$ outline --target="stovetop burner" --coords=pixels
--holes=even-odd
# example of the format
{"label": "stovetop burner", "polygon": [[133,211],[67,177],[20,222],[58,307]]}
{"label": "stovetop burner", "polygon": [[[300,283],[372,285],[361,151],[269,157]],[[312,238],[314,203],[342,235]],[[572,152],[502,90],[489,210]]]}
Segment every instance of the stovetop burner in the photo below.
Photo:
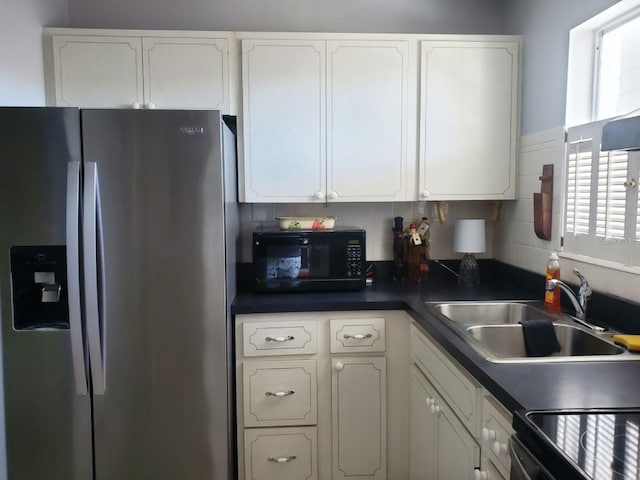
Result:
{"label": "stovetop burner", "polygon": [[636,480],[640,478],[640,410],[588,410],[584,411],[549,411],[528,413],[526,417],[545,438],[545,440],[561,452],[563,456],[576,466],[587,479],[600,480]]}

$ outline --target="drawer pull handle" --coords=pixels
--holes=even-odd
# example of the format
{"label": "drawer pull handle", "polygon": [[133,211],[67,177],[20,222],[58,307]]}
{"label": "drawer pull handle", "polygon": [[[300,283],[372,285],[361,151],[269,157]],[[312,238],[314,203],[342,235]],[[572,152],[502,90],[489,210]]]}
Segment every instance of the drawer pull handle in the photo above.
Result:
{"label": "drawer pull handle", "polygon": [[295,338],[294,336],[288,335],[290,336],[282,337],[284,336],[272,337],[270,336],[266,337],[266,341],[269,342],[285,342],[294,340]]}
{"label": "drawer pull handle", "polygon": [[348,334],[344,334],[344,338],[347,339],[354,339],[358,340],[371,338],[372,336],[372,334],[371,333],[363,334],[350,334],[346,333]]}
{"label": "drawer pull handle", "polygon": [[266,396],[279,397],[284,397],[292,395],[295,393],[293,390],[290,390],[285,392],[286,391],[271,392],[267,391],[265,394]]}
{"label": "drawer pull handle", "polygon": [[277,457],[279,458],[269,457],[268,460],[269,462],[280,463],[286,463],[291,462],[291,461],[296,459],[296,455],[289,455],[291,456],[283,457]]}

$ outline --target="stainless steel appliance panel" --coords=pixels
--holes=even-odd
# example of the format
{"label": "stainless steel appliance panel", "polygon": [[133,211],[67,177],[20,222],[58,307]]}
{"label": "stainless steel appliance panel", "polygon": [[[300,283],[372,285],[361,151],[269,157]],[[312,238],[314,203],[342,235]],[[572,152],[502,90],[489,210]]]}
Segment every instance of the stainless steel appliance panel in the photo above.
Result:
{"label": "stainless steel appliance panel", "polygon": [[70,333],[69,329],[34,326],[31,330],[16,331],[13,326],[12,297],[9,254],[11,246],[65,246],[67,162],[80,162],[79,111],[71,108],[18,108],[0,107],[0,295],[3,347],[5,410],[8,478],[23,480],[87,480],[92,478],[91,405],[89,395],[77,395],[73,372]]}
{"label": "stainless steel appliance panel", "polygon": [[91,359],[102,360],[104,383],[93,369],[96,479],[228,479],[229,435],[226,334],[224,192],[221,153],[221,121],[218,112],[120,110],[82,111],[85,172],[95,170],[97,189],[95,224],[97,246],[84,245],[85,250],[95,248],[97,263],[95,283],[100,314],[98,328],[101,351],[96,355],[96,346],[89,345]]}

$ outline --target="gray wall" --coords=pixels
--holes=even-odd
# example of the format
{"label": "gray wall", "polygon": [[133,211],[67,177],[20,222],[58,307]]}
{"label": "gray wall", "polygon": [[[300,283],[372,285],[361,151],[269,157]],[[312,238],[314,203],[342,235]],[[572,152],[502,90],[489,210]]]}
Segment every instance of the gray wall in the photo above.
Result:
{"label": "gray wall", "polygon": [[574,27],[618,2],[617,0],[506,0],[504,9],[505,33],[524,35],[523,75],[522,94],[522,134],[530,134],[565,125],[565,113],[569,31]]}
{"label": "gray wall", "polygon": [[183,0],[179,1],[137,0],[69,0],[72,27],[116,28],[177,29],[276,31],[375,32],[435,33],[499,33],[501,22],[502,0]]}
{"label": "gray wall", "polygon": [[10,106],[25,105],[45,105],[44,87],[43,62],[41,35],[43,25],[66,25],[69,19],[68,0],[0,0],[0,105]]}

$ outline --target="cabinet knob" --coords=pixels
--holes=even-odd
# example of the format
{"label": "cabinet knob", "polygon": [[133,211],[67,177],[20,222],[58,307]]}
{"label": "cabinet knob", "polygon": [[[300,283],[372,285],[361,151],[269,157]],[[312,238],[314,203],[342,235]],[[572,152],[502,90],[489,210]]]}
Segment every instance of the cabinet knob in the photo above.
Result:
{"label": "cabinet knob", "polygon": [[420,196],[419,194],[421,200],[425,200],[431,197],[431,193],[430,191],[425,189],[420,192]]}
{"label": "cabinet knob", "polygon": [[494,454],[497,456],[503,455],[507,453],[507,445],[503,443],[499,443],[498,441],[494,442],[491,448]]}
{"label": "cabinet knob", "polygon": [[146,108],[149,109],[156,109],[157,107],[157,105],[153,102],[149,102],[146,104]]}
{"label": "cabinet knob", "polygon": [[317,200],[323,200],[325,197],[323,192],[322,191],[318,191],[314,193],[314,198]]}
{"label": "cabinet knob", "polygon": [[432,414],[439,414],[440,412],[440,407],[433,401],[430,408]]}
{"label": "cabinet knob", "polygon": [[134,109],[139,109],[141,108],[141,104],[140,103],[136,101],[137,102],[133,102],[131,106],[133,110]]}
{"label": "cabinet knob", "polygon": [[473,476],[474,480],[487,480],[488,478],[488,476],[486,472],[479,469],[474,469],[474,473]]}
{"label": "cabinet knob", "polygon": [[434,402],[434,399],[430,397],[426,397],[425,400],[426,405],[430,407]]}
{"label": "cabinet knob", "polygon": [[495,440],[496,436],[496,431],[492,430],[485,427],[482,430],[482,437],[484,441],[488,441]]}
{"label": "cabinet knob", "polygon": [[337,199],[339,197],[338,193],[334,191],[331,191],[328,196],[330,197],[328,198],[334,200]]}
{"label": "cabinet knob", "polygon": [[338,371],[342,371],[344,368],[344,364],[341,362],[337,362],[335,365],[335,369]]}

